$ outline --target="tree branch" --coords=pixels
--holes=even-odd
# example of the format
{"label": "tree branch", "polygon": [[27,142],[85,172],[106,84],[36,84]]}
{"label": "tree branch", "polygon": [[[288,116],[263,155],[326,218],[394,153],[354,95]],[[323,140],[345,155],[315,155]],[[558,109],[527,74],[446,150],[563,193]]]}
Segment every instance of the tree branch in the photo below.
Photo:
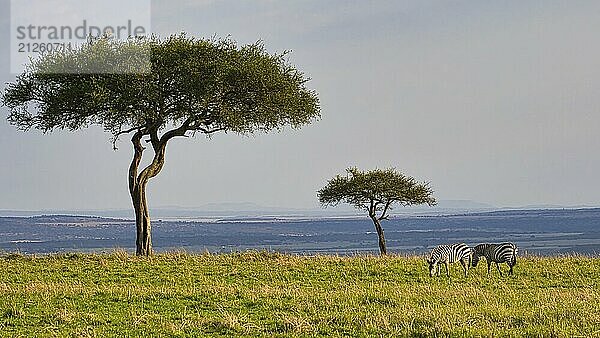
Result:
{"label": "tree branch", "polygon": [[165,144],[172,138],[178,136],[185,136],[185,134],[189,129],[191,123],[192,123],[193,119],[191,117],[182,123],[182,125],[177,128],[170,130],[163,134],[160,138],[159,142],[161,146]]}
{"label": "tree branch", "polygon": [[211,129],[200,127],[193,129],[195,131],[200,131],[205,134],[210,134],[221,131],[225,131],[227,129],[224,127],[220,127]]}
{"label": "tree branch", "polygon": [[379,218],[377,219],[382,220],[387,220],[388,218],[388,216],[386,214],[390,206],[394,200],[393,199],[389,199],[386,203],[384,208]]}
{"label": "tree branch", "polygon": [[374,217],[375,215],[375,203],[373,199],[370,200],[369,212],[369,216]]}
{"label": "tree branch", "polygon": [[113,136],[112,140],[113,150],[118,150],[116,143],[121,135],[127,134],[133,131],[142,129],[144,127],[139,127],[139,126],[137,127],[133,127],[129,129],[125,130],[121,130],[116,134]]}
{"label": "tree branch", "polygon": [[166,140],[165,143],[161,143],[158,149],[156,149],[152,162],[142,170],[137,179],[137,183],[143,186],[147,183],[149,179],[155,177],[162,169],[164,165],[166,145]]}
{"label": "tree branch", "polygon": [[379,205],[383,203],[382,201],[374,199],[376,200],[373,201],[375,201],[373,209],[374,214],[376,213],[377,209],[379,206]]}
{"label": "tree branch", "polygon": [[134,148],[134,154],[129,170],[129,186],[130,192],[133,196],[135,188],[138,182],[138,168],[142,158],[142,154],[145,148],[141,144],[141,139],[143,135],[142,131],[138,130],[133,136],[131,140],[133,144]]}
{"label": "tree branch", "polygon": [[158,136],[158,132],[156,128],[155,130],[154,128],[150,130],[149,134],[151,143],[155,152],[156,152],[159,150],[160,144],[160,140]]}
{"label": "tree branch", "polygon": [[164,165],[167,142],[172,138],[176,136],[185,136],[185,133],[189,130],[189,126],[193,118],[189,118],[179,127],[168,131],[159,138],[156,130],[154,129],[149,133],[151,138],[150,140],[152,143],[155,155],[151,163],[145,168],[142,171],[138,176],[138,181],[141,184],[146,184],[150,178],[155,177],[162,169]]}

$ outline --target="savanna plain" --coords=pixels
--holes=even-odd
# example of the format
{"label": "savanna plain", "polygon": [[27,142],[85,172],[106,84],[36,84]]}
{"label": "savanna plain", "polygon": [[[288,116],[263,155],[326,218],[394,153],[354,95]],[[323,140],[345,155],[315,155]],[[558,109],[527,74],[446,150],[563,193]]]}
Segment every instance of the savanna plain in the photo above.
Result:
{"label": "savanna plain", "polygon": [[494,269],[488,277],[484,261],[465,278],[459,265],[451,266],[451,276],[429,277],[424,256],[301,256],[264,252],[217,254],[166,253],[148,257],[136,257],[121,250],[104,254],[61,254],[40,256],[5,254],[0,257],[0,337],[191,337],[218,336],[312,337],[316,336],[389,337],[477,337],[481,336],[546,337],[600,337],[600,258],[578,256],[546,257],[520,257],[513,276],[500,277]]}

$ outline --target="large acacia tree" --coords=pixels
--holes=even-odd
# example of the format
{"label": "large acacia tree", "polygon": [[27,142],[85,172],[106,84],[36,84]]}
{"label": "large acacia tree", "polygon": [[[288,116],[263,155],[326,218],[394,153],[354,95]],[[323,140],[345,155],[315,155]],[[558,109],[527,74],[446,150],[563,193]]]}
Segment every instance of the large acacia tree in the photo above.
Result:
{"label": "large acacia tree", "polygon": [[323,206],[334,206],[340,203],[347,203],[359,209],[366,211],[373,222],[378,235],[380,252],[384,256],[387,252],[384,231],[380,221],[388,219],[390,211],[394,205],[408,206],[422,204],[435,205],[436,201],[433,196],[433,191],[428,183],[418,181],[414,178],[403,174],[393,169],[382,170],[378,169],[364,172],[354,168],[348,168],[345,176],[338,175],[329,181],[324,188],[318,191],[317,195],[320,202]]}
{"label": "large acacia tree", "polygon": [[[198,39],[181,34],[161,39],[155,37],[120,41],[104,38],[92,40],[79,49],[50,53],[30,63],[22,74],[18,75],[15,82],[8,84],[2,96],[2,102],[9,110],[8,121],[22,130],[37,129],[48,132],[58,129],[77,130],[93,125],[99,125],[112,135],[113,147],[121,135],[130,134],[133,151],[133,158],[128,171],[129,190],[135,213],[137,234],[136,255],[152,255],[151,225],[146,194],[148,181],[158,175],[163,167],[167,145],[170,139],[200,134],[207,135],[219,132],[249,134],[261,131],[279,130],[285,126],[298,128],[320,118],[320,109],[317,94],[306,87],[307,77],[287,60],[286,53],[274,54],[267,52],[261,42],[239,47],[232,39]],[[140,168],[141,158],[148,147],[151,151],[152,161],[144,168]]]}

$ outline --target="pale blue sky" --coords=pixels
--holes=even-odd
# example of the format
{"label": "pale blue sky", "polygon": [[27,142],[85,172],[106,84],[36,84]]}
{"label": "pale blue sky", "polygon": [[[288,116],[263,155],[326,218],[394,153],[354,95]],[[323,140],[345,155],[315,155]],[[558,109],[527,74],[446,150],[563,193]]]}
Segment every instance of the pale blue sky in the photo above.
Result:
{"label": "pale blue sky", "polygon": [[[420,179],[431,181],[439,199],[468,199],[504,206],[531,204],[598,205],[600,197],[600,159],[598,155],[600,118],[600,48],[597,34],[600,30],[600,2],[594,1],[233,1],[201,1],[182,0],[153,2],[153,30],[162,35],[184,31],[197,36],[228,35],[245,44],[262,38],[270,51],[292,50],[291,61],[313,78],[309,85],[320,92],[323,120],[301,130],[245,138],[231,135],[179,140],[169,146],[165,169],[150,185],[149,197],[151,206],[196,206],[211,202],[253,202],[265,205],[302,208],[316,206],[315,191],[331,177],[352,165],[365,168],[394,166]],[[48,135],[18,132],[5,121],[6,109],[0,112],[0,209],[78,209],[129,208],[126,177],[131,151],[125,138],[117,152],[112,151],[107,136],[96,128],[76,133],[58,132]],[[7,0],[0,0],[1,25],[0,74],[3,83],[14,79],[8,72],[9,9]]]}

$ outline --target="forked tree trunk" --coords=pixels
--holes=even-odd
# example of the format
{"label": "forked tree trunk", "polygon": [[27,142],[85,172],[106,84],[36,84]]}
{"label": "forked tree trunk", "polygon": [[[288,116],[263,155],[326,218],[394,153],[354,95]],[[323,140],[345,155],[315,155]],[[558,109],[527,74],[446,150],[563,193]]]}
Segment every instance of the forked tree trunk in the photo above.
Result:
{"label": "forked tree trunk", "polygon": [[384,235],[384,231],[382,227],[378,218],[374,216],[370,216],[375,226],[378,236],[379,246],[381,256],[382,255],[387,255],[386,244]]}
{"label": "forked tree trunk", "polygon": [[151,223],[146,196],[146,188],[149,180],[160,172],[164,164],[164,158],[167,139],[163,142],[159,142],[156,136],[152,141],[153,148],[155,153],[152,163],[138,174],[138,170],[142,157],[143,152],[145,148],[141,144],[141,139],[143,135],[141,132],[137,132],[132,138],[134,149],[133,159],[129,169],[129,188],[136,219],[136,255],[141,256],[148,256],[153,254],[152,248]]}

